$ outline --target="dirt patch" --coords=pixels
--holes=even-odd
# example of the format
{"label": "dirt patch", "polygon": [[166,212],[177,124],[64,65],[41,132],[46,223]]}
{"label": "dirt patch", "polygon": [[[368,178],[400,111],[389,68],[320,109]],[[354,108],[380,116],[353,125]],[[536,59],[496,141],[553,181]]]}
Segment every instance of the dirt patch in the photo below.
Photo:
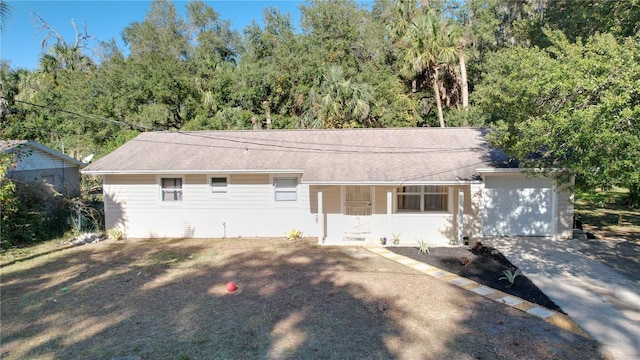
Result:
{"label": "dirt patch", "polygon": [[565,313],[524,275],[517,275],[512,285],[508,280],[499,278],[506,277],[504,271],[509,271],[513,274],[518,269],[497,250],[480,244],[472,248],[462,247],[440,247],[430,248],[428,253],[420,252],[418,248],[408,247],[388,247],[390,251],[428,264],[488,286],[556,311]]}
{"label": "dirt patch", "polygon": [[[364,358],[374,359],[609,359],[597,342],[558,328],[538,318],[431,277],[358,247],[318,247],[308,240],[292,241],[283,239],[154,239],[104,242],[66,249],[29,252],[26,259],[13,259],[0,269],[0,307],[2,322],[0,358],[5,359],[43,358],[70,359],[81,358],[104,359],[238,359]],[[229,293],[224,286],[233,280],[239,289]]]}

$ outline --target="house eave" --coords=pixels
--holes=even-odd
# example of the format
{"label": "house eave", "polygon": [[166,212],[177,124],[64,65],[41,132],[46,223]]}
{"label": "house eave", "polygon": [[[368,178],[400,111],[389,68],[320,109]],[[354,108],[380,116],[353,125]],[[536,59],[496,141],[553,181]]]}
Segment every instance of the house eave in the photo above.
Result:
{"label": "house eave", "polygon": [[320,186],[330,186],[353,185],[363,185],[386,186],[401,186],[424,185],[459,185],[478,184],[483,182],[480,180],[447,180],[449,181],[441,180],[417,181],[400,181],[402,180],[394,181],[304,181],[304,178],[301,182],[309,185]]}
{"label": "house eave", "polygon": [[554,172],[569,171],[568,169],[552,168],[479,168],[475,170],[480,174],[489,174],[494,173],[503,174],[526,173],[545,173]]}
{"label": "house eave", "polygon": [[475,170],[480,174],[499,173],[520,173],[526,171],[539,171],[541,170],[533,169],[509,168],[479,168]]}
{"label": "house eave", "polygon": [[303,173],[303,170],[297,169],[263,169],[229,170],[231,169],[223,170],[199,169],[201,170],[81,170],[81,173],[85,175],[157,175],[161,174],[174,175],[214,174],[223,174],[227,175],[232,174],[299,174]]}

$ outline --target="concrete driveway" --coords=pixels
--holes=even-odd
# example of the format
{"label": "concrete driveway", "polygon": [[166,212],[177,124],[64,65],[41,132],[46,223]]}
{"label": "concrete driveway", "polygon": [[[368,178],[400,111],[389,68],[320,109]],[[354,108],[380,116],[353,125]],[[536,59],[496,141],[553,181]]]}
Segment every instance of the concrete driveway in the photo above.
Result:
{"label": "concrete driveway", "polygon": [[486,240],[485,244],[491,245],[499,250],[578,324],[595,339],[599,341],[617,359],[640,359],[640,246],[631,243],[597,240],[558,240],[545,238],[515,237]]}

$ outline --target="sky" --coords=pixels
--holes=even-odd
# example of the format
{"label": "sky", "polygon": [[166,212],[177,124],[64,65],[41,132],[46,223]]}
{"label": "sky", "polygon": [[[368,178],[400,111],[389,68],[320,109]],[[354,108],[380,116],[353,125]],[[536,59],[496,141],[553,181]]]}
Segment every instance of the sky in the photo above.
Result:
{"label": "sky", "polygon": [[[70,21],[74,20],[79,29],[83,30],[86,23],[88,34],[96,37],[96,41],[92,41],[89,46],[92,50],[97,48],[98,41],[107,41],[114,38],[122,49],[126,48],[120,36],[124,28],[133,22],[143,22],[152,1],[142,0],[131,0],[127,1],[115,0],[39,1],[22,0],[20,1],[7,1],[10,9],[0,36],[0,58],[9,62],[12,69],[23,68],[33,70],[37,68],[39,59],[45,50],[41,46],[47,32],[37,33],[37,26],[34,21],[33,13],[39,15],[68,42],[72,43],[75,39],[75,31]],[[261,25],[263,8],[276,7],[283,13],[290,13],[294,26],[298,26],[300,17],[299,7],[304,1],[284,0],[261,0],[257,1],[239,0],[208,0],[204,2],[218,12],[222,18],[231,21],[234,29],[240,32],[255,19]],[[174,1],[175,6],[184,18],[186,1]],[[49,47],[54,43],[49,42]]]}

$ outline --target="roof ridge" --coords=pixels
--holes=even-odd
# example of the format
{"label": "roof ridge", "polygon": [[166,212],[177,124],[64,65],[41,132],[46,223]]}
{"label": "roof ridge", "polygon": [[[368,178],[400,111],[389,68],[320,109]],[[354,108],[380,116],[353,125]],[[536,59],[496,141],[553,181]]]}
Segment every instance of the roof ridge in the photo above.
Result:
{"label": "roof ridge", "polygon": [[350,128],[330,129],[326,128],[316,129],[261,129],[257,130],[247,129],[209,130],[192,130],[184,131],[180,130],[174,131],[169,130],[157,131],[149,131],[143,132],[140,134],[155,134],[206,133],[263,133],[286,132],[339,132],[382,131],[450,131],[471,130],[486,131],[488,128],[478,127],[447,127],[443,128],[439,127],[394,127],[390,128]]}

